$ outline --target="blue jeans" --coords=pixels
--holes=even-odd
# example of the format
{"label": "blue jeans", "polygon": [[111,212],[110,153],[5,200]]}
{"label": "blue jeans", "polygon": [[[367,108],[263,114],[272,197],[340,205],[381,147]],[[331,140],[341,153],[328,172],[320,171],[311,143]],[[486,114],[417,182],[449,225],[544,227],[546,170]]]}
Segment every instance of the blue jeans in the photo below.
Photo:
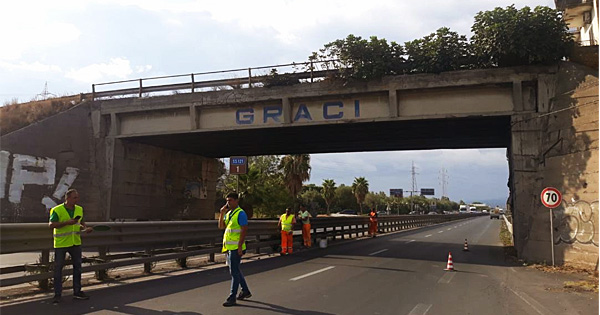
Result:
{"label": "blue jeans", "polygon": [[238,289],[241,284],[242,292],[250,292],[244,277],[240,269],[241,259],[236,249],[231,251],[227,251],[227,261],[232,279],[231,284],[231,289],[229,297],[226,299],[229,301],[235,301]]}
{"label": "blue jeans", "polygon": [[82,253],[81,246],[70,246],[72,247],[59,248],[55,248],[54,276],[54,291],[56,296],[62,296],[62,270],[64,266],[66,253],[69,253],[72,261],[73,267],[73,290],[75,294],[79,293],[81,290],[82,259]]}

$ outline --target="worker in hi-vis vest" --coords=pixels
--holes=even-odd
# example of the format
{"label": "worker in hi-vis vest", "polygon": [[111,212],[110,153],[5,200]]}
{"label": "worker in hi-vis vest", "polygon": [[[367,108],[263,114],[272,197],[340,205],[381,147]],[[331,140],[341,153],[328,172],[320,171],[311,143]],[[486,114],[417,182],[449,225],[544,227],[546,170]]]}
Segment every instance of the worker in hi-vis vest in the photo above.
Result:
{"label": "worker in hi-vis vest", "polygon": [[73,299],[88,300],[89,296],[84,293],[81,289],[82,257],[81,242],[81,232],[90,233],[93,229],[85,224],[83,218],[83,208],[76,204],[79,200],[79,195],[76,189],[69,189],[65,195],[65,202],[50,209],[49,227],[53,229],[54,249],[55,253],[54,272],[54,295],[52,303],[57,304],[61,302],[62,288],[62,271],[65,261],[66,252],[70,255],[73,267]]}
{"label": "worker in hi-vis vest", "polygon": [[293,253],[293,227],[296,222],[295,216],[293,213],[291,208],[287,208],[285,214],[281,215],[280,220],[279,218],[278,226],[281,230],[281,255],[287,255]]}
{"label": "worker in hi-vis vest", "polygon": [[303,244],[306,248],[310,248],[312,246],[311,233],[311,226],[310,221],[311,215],[303,204],[301,204],[300,207],[300,218],[302,222],[302,226]]}
{"label": "worker in hi-vis vest", "polygon": [[372,237],[376,237],[377,232],[378,228],[378,218],[377,212],[373,209],[372,208],[369,214],[369,235]]}
{"label": "worker in hi-vis vest", "polygon": [[240,268],[241,260],[246,250],[245,238],[247,233],[248,225],[248,219],[244,210],[239,207],[238,193],[229,193],[226,197],[227,203],[221,208],[218,223],[218,227],[225,230],[223,237],[223,243],[222,252],[226,253],[227,262],[232,279],[230,293],[223,305],[227,307],[236,305],[236,295],[239,287],[241,284],[242,291],[237,295],[237,299],[242,300],[249,298],[252,296]]}

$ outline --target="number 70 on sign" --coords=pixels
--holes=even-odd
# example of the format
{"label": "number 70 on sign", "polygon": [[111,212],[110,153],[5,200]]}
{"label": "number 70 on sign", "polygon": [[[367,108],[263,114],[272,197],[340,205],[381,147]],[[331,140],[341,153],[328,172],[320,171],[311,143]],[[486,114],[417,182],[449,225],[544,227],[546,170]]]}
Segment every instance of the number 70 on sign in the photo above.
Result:
{"label": "number 70 on sign", "polygon": [[562,200],[562,196],[560,192],[558,189],[551,187],[546,187],[542,192],[540,198],[541,196],[541,201],[544,206],[548,208],[555,208],[559,206],[561,204]]}

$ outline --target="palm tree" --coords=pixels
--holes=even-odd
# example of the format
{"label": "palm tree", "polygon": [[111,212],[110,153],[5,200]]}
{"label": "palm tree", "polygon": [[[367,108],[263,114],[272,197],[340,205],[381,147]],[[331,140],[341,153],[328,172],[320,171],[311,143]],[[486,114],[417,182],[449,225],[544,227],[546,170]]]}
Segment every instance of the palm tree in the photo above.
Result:
{"label": "palm tree", "polygon": [[330,207],[333,200],[335,196],[336,185],[334,180],[332,179],[325,179],[322,184],[323,188],[323,192],[322,193],[324,198],[327,205],[327,215],[331,214],[330,213]]}
{"label": "palm tree", "polygon": [[311,169],[310,164],[310,154],[294,154],[290,155],[287,155],[282,158],[278,168],[283,171],[285,184],[295,202],[297,196],[300,192],[302,188],[302,183],[310,178],[310,173]]}
{"label": "palm tree", "polygon": [[364,203],[365,197],[369,190],[369,185],[367,180],[363,177],[360,177],[356,178],[355,176],[355,179],[352,185],[352,191],[354,195],[355,196],[360,208],[360,214],[362,214],[362,204]]}

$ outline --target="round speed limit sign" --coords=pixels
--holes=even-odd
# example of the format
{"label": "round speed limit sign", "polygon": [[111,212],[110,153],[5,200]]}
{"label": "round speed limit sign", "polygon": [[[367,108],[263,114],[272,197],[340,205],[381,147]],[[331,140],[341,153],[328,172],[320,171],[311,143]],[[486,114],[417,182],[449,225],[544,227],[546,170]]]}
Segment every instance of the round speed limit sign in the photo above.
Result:
{"label": "round speed limit sign", "polygon": [[548,208],[555,208],[559,206],[561,204],[562,200],[562,196],[560,192],[555,188],[551,187],[547,187],[542,191],[541,196],[541,200],[543,205]]}

